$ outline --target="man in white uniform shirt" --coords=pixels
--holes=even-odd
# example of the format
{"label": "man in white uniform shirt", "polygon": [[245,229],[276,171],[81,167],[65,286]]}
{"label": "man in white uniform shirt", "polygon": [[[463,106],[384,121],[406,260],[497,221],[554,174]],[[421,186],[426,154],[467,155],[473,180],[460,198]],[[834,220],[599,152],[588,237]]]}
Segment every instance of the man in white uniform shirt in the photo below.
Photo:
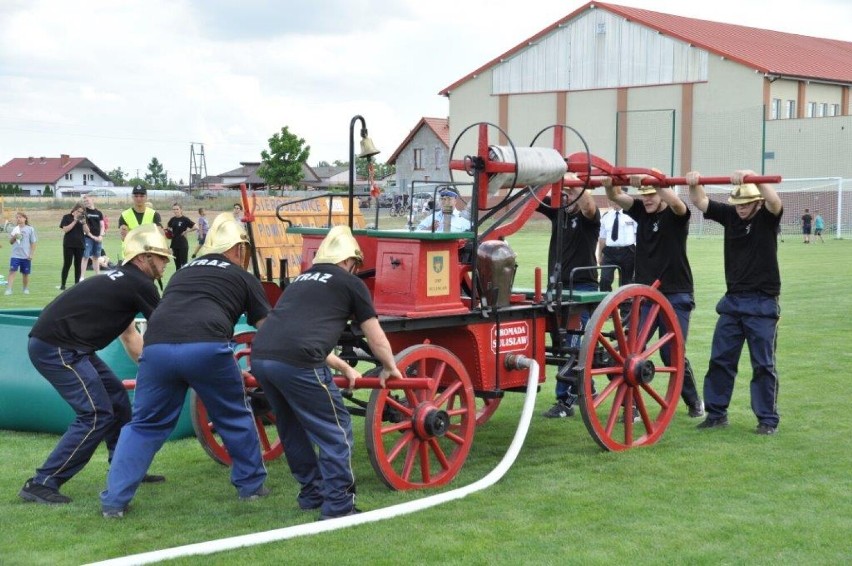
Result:
{"label": "man in white uniform shirt", "polygon": [[471,223],[469,219],[469,211],[465,210],[460,210],[457,205],[459,196],[454,190],[448,188],[440,191],[440,203],[437,210],[432,215],[431,211],[418,225],[416,230],[421,231],[435,231],[439,232],[443,231],[444,222],[444,216],[443,209],[452,207],[452,216],[450,224],[450,232],[457,232],[469,231],[471,228]]}
{"label": "man in white uniform shirt", "polygon": [[[601,218],[601,224],[598,247],[599,265],[614,265],[620,267],[620,274],[619,287],[633,282],[636,250],[636,221],[624,213],[621,207],[615,203],[611,203],[611,208]],[[600,291],[611,291],[614,278],[615,268],[606,268],[601,271]]]}

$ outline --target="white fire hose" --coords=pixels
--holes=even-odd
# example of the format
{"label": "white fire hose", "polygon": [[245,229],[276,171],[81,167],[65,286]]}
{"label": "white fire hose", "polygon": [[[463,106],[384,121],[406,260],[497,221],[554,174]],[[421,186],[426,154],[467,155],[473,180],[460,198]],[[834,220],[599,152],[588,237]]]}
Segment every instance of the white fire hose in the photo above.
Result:
{"label": "white fire hose", "polygon": [[516,433],[504,457],[492,471],[480,480],[454,490],[383,508],[329,520],[296,525],[289,527],[148,552],[92,563],[86,566],[124,566],[145,564],[192,555],[203,555],[303,536],[312,535],[348,527],[392,518],[412,513],[459,499],[492,486],[506,474],[516,459],[526,438],[535,405],[539,366],[535,360],[517,356],[516,368],[528,367],[529,371],[525,400]]}

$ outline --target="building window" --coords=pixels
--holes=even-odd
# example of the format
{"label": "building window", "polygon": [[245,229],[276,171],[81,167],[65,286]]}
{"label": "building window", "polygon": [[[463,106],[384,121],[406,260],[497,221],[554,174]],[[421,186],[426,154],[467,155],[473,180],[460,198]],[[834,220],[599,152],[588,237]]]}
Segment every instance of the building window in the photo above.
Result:
{"label": "building window", "polygon": [[786,118],[792,119],[796,117],[796,100],[788,100],[786,107]]}
{"label": "building window", "polygon": [[770,120],[776,120],[780,119],[781,115],[781,99],[773,98],[771,103],[770,114]]}
{"label": "building window", "polygon": [[413,170],[423,170],[423,165],[422,156],[423,152],[422,148],[417,148],[413,150],[414,161]]}
{"label": "building window", "polygon": [[839,116],[840,114],[840,105],[838,104],[833,104],[831,105],[830,106],[830,116]]}
{"label": "building window", "polygon": [[73,180],[73,174],[71,173],[66,173],[65,176],[65,180]]}
{"label": "building window", "polygon": [[828,104],[826,103],[820,103],[818,107],[818,117],[823,117],[828,116]]}
{"label": "building window", "polygon": [[811,118],[816,117],[817,107],[817,103],[815,102],[809,102],[806,107],[806,118]]}
{"label": "building window", "polygon": [[434,150],[434,159],[435,169],[437,170],[441,169],[442,164],[441,161],[441,148],[439,147],[435,147]]}

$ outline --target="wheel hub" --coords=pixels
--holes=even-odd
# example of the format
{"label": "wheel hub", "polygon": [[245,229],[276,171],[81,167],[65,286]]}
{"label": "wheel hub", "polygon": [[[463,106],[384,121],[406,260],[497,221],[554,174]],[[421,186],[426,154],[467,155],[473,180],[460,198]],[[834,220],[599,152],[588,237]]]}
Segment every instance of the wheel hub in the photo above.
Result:
{"label": "wheel hub", "polygon": [[643,360],[638,356],[633,355],[628,357],[625,363],[625,371],[624,373],[626,381],[632,386],[637,386],[641,384],[648,384],[653,381],[655,374],[655,366],[653,362],[647,359]]}
{"label": "wheel hub", "polygon": [[443,437],[449,429],[450,423],[450,418],[448,413],[433,406],[429,406],[420,408],[415,416],[415,430],[421,438]]}

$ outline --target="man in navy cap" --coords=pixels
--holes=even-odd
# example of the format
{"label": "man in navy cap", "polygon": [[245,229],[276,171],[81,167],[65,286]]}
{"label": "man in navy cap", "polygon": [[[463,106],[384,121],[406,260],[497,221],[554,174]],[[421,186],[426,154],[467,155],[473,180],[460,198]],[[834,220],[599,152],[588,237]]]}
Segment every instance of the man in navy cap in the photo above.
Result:
{"label": "man in navy cap", "polygon": [[[416,229],[419,231],[440,231],[463,232],[471,229],[471,223],[469,219],[464,217],[463,213],[457,206],[459,195],[457,192],[449,188],[445,188],[439,192],[441,206],[436,208],[419,223]],[[452,210],[452,214],[450,219],[449,230],[445,230],[444,216],[445,211]]]}

